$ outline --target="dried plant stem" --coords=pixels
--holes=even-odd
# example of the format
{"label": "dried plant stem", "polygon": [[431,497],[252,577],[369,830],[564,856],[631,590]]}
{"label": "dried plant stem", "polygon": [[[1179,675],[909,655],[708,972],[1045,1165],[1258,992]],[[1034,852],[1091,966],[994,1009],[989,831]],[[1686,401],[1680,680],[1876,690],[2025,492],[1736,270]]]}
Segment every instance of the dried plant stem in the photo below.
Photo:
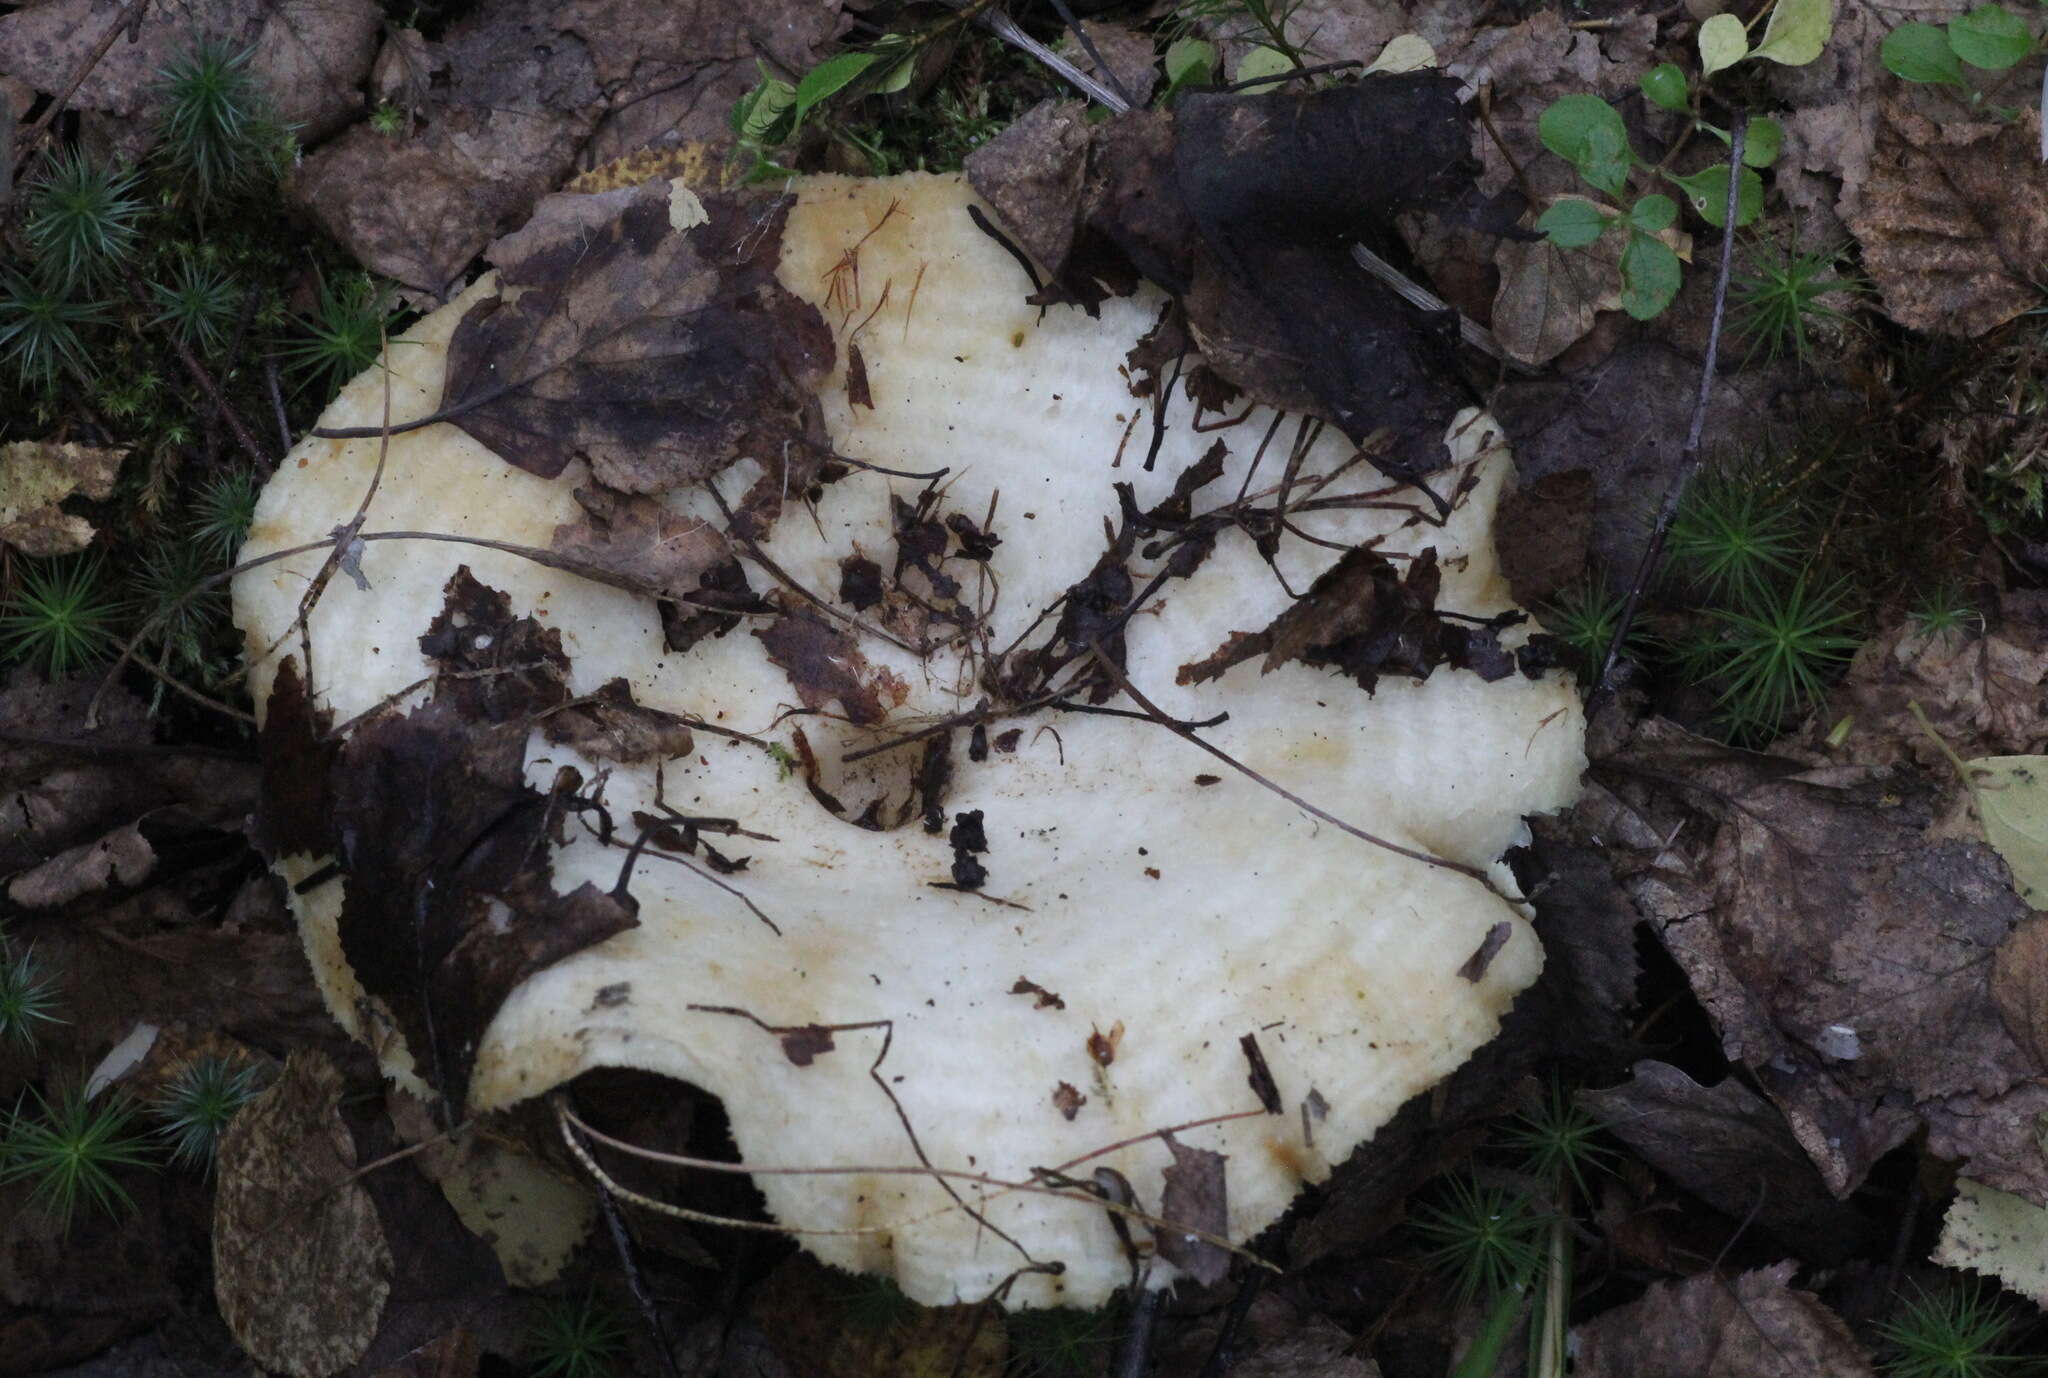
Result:
{"label": "dried plant stem", "polygon": [[1666,493],[1608,645],[1591,700],[1597,705],[1611,697],[1613,671],[1638,611],[1644,591],[1659,566],[1673,520],[1688,485],[1700,467],[1705,414],[1711,397],[1732,266],[1747,121],[1746,109],[1737,108],[1732,121],[1729,165],[1730,173],[1724,209],[1724,231],[1716,279],[1708,339],[1703,358],[1699,386],[1678,471]]}

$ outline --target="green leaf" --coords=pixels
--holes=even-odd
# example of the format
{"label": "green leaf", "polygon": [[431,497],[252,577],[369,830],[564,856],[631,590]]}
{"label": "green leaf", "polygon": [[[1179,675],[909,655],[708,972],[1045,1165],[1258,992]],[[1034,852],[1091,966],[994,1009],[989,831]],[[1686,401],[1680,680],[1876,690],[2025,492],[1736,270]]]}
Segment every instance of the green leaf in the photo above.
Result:
{"label": "green leaf", "polygon": [[1236,70],[1235,81],[1239,83],[1268,78],[1276,78],[1294,70],[1295,65],[1288,55],[1272,47],[1262,46],[1253,48],[1240,59]]}
{"label": "green leaf", "polygon": [[2037,909],[2048,905],[2048,756],[2010,756],[1975,759],[1967,763],[1968,777],[1988,841],[2010,867],[2018,895]]}
{"label": "green leaf", "polygon": [[1802,66],[1812,62],[1819,56],[1832,32],[1835,0],[1778,0],[1766,25],[1763,37],[1754,50],[1754,56],[1789,66]]}
{"label": "green leaf", "polygon": [[1670,227],[1676,221],[1677,207],[1671,198],[1660,193],[1652,193],[1641,198],[1634,204],[1629,214],[1629,222],[1635,229],[1647,233],[1654,233]]}
{"label": "green leaf", "polygon": [[1760,169],[1770,167],[1778,158],[1782,150],[1783,130],[1779,122],[1772,117],[1756,117],[1751,120],[1746,128],[1743,161],[1747,167]]}
{"label": "green leaf", "polygon": [[1640,78],[1639,85],[1646,98],[1654,104],[1668,111],[1683,113],[1688,109],[1689,102],[1687,81],[1683,71],[1675,64],[1667,62],[1653,67]]}
{"label": "green leaf", "polygon": [[828,59],[805,74],[795,88],[795,118],[799,125],[811,110],[843,89],[877,61],[877,54],[870,52],[846,52]]}
{"label": "green leaf", "polygon": [[1185,37],[1171,44],[1164,55],[1164,68],[1170,87],[1177,88],[1185,84],[1209,81],[1215,69],[1216,51],[1213,45],[1202,39]]}
{"label": "green leaf", "polygon": [[1639,232],[1633,232],[1620,260],[1620,270],[1623,283],[1622,306],[1634,319],[1647,320],[1661,314],[1675,297],[1681,282],[1683,268],[1674,252],[1661,241]]}
{"label": "green leaf", "polygon": [[1535,228],[1546,234],[1552,243],[1562,248],[1578,248],[1591,244],[1599,238],[1609,224],[1609,218],[1595,203],[1579,198],[1569,198],[1558,202],[1543,213],[1535,223]]}
{"label": "green leaf", "polygon": [[787,115],[796,100],[796,88],[786,81],[764,75],[762,81],[735,107],[734,128],[743,141],[756,144],[773,145],[787,137],[789,130],[784,127]]}
{"label": "green leaf", "polygon": [[877,40],[871,51],[890,63],[872,83],[872,93],[880,95],[894,94],[908,87],[916,71],[916,54],[914,41],[908,34],[890,33]]}
{"label": "green leaf", "polygon": [[1987,4],[1949,21],[1946,31],[1953,51],[1964,63],[1986,70],[2003,71],[2023,60],[2034,51],[2035,42],[2025,24],[2018,16],[1996,4]]}
{"label": "green leaf", "polygon": [[1880,47],[1881,61],[1888,71],[1908,82],[1965,85],[1961,67],[1948,35],[1941,29],[1927,23],[1911,22],[1902,25],[1886,36]]}
{"label": "green leaf", "polygon": [[[1669,180],[1683,189],[1694,210],[1711,225],[1725,228],[1724,222],[1728,184],[1728,168],[1726,164],[1715,164],[1697,172],[1683,176],[1669,175]],[[1751,224],[1760,211],[1763,193],[1761,179],[1754,170],[1744,167],[1738,186],[1737,215],[1736,226]]]}
{"label": "green leaf", "polygon": [[1699,29],[1698,40],[1702,63],[1702,75],[1709,77],[1741,60],[1748,52],[1747,35],[1741,20],[1732,14],[1717,14],[1706,20]]}
{"label": "green leaf", "polygon": [[1539,120],[1539,135],[1546,148],[1573,163],[1585,180],[1602,191],[1617,195],[1624,185],[1631,160],[1625,128],[1620,114],[1604,100],[1590,94],[1577,93],[1560,98],[1545,109]]}

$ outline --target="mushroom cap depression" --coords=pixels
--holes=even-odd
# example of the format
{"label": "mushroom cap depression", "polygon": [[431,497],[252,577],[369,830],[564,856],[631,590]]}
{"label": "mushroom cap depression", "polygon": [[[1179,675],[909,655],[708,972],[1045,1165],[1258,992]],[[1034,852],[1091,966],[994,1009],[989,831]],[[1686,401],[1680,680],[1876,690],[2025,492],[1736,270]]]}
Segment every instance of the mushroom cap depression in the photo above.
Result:
{"label": "mushroom cap depression", "polygon": [[[1298,476],[1335,476],[1300,510],[1264,556],[1249,523],[1215,522],[1206,557],[1150,587],[1182,518],[1272,490],[1288,461],[1291,417],[1252,470],[1273,413],[1197,432],[1185,401],[1170,409],[1152,466],[1153,418],[1126,358],[1161,314],[1152,288],[1084,312],[1028,306],[1025,271],[966,214],[975,197],[959,176],[796,180],[775,276],[832,331],[835,362],[814,395],[836,453],[939,482],[875,471],[804,475],[766,535],[733,545],[758,600],[721,634],[669,639],[654,597],[502,550],[426,539],[369,540],[312,604],[303,640],[292,622],[327,553],[316,549],[243,572],[234,589],[264,705],[284,663],[310,646],[310,700],[348,730],[422,710],[441,660],[421,647],[432,623],[461,632],[451,589],[482,585],[554,637],[578,700],[622,679],[636,704],[691,719],[695,745],[665,761],[597,753],[531,725],[520,770],[540,793],[570,765],[618,826],[607,835],[587,809],[556,819],[546,837],[554,892],[614,891],[641,818],[734,819],[747,837],[671,828],[630,867],[638,924],[524,975],[480,1033],[466,1082],[471,1111],[513,1105],[596,1067],[645,1068],[720,1097],[744,1163],[758,1167],[949,1168],[1015,1183],[1046,1167],[1083,1181],[1112,1168],[1142,1211],[1242,1241],[1485,1042],[1542,957],[1499,858],[1534,814],[1569,802],[1583,764],[1583,718],[1569,677],[1453,668],[1376,682],[1270,643],[1221,671],[1200,663],[1285,614],[1350,549],[1366,544],[1411,571],[1433,548],[1442,610],[1484,618],[1511,609],[1490,531],[1512,461],[1490,417],[1461,415],[1434,487],[1461,496],[1441,526],[1330,430],[1299,456]],[[1069,1196],[858,1169],[755,1178],[773,1216],[828,1263],[890,1274],[919,1302],[980,1298],[1031,1263],[1008,1302],[1094,1306],[1131,1276],[1127,1249],[1103,1208]],[[579,458],[550,479],[516,466],[452,423],[391,435],[362,531],[425,531],[545,550],[588,514],[592,467]],[[325,538],[357,512],[385,449],[376,438],[305,439],[265,491],[243,560]],[[401,423],[440,408],[456,322],[500,291],[491,276],[405,334],[323,416],[324,429]],[[339,936],[353,869],[293,899],[327,1003],[403,1083],[428,1066],[367,995]],[[777,471],[748,457],[658,496],[678,541],[715,530]],[[1089,674],[1121,644],[1119,681],[1023,712],[991,679],[1036,646],[1063,646],[1062,675]],[[1201,725],[1195,735],[1300,799],[1425,859],[1364,842],[1185,740],[1152,711]],[[1188,1237],[1130,1226],[1157,1283],[1193,1266]],[[1222,441],[1221,471],[1175,507],[1175,482]],[[1117,564],[1104,556],[1132,515],[1116,484],[1154,521]],[[667,187],[676,234],[707,233],[696,197]],[[281,846],[280,870],[296,884],[329,858]],[[852,763],[842,758],[979,711],[982,716]],[[848,399],[849,345],[864,366],[870,407]]]}

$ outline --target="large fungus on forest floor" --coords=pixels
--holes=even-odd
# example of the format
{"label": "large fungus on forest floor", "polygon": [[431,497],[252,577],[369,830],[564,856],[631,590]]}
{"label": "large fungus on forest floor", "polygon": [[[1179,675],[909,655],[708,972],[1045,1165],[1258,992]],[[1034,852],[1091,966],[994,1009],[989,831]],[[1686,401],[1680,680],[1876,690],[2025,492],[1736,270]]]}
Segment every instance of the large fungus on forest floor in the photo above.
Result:
{"label": "large fungus on forest floor", "polygon": [[[983,1297],[1022,1269],[1009,1303],[1094,1305],[1131,1278],[1134,1249],[1156,1283],[1228,1261],[1209,1238],[1246,1239],[1490,1036],[1542,959],[1500,858],[1530,814],[1568,801],[1582,764],[1582,720],[1570,681],[1524,648],[1489,533],[1511,460],[1490,418],[1459,416],[1431,485],[1451,511],[1382,476],[1337,434],[1253,407],[1237,425],[1176,395],[1161,427],[1136,387],[1169,388],[1172,363],[1143,363],[1166,300],[1151,288],[1083,310],[1031,307],[1021,265],[969,217],[975,197],[957,176],[798,180],[790,197],[705,195],[663,184],[550,201],[493,255],[501,270],[391,344],[387,365],[352,382],[301,446],[265,492],[244,560],[328,539],[369,504],[336,569],[321,545],[246,571],[234,590],[266,719],[266,842],[278,856],[328,1003],[396,1077],[478,1112],[536,1097],[595,1066],[646,1068],[720,1097],[747,1165],[851,1170],[755,1178],[772,1214],[830,1263],[887,1273],[923,1302]],[[1116,1223],[1076,1185],[1093,1182],[1183,1229]]]}

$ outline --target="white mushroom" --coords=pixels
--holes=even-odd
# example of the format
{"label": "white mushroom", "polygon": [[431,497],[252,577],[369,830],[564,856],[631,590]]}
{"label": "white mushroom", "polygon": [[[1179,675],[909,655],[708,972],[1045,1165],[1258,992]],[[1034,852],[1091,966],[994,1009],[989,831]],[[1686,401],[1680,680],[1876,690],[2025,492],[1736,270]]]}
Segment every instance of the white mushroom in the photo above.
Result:
{"label": "white mushroom", "polygon": [[[643,856],[632,875],[640,925],[540,971],[507,998],[477,1052],[468,1105],[489,1110],[541,1094],[594,1066],[642,1067],[718,1095],[745,1163],[756,1167],[945,1168],[1022,1182],[1037,1168],[1120,1172],[1144,1212],[1158,1214],[1175,1147],[1223,1153],[1229,1238],[1246,1239],[1493,1034],[1502,1013],[1542,960],[1499,858],[1529,815],[1569,801],[1582,765],[1582,717],[1569,679],[1438,669],[1423,681],[1386,676],[1371,696],[1329,669],[1240,663],[1212,683],[1176,685],[1176,672],[1240,632],[1265,628],[1338,557],[1329,545],[1284,539],[1271,566],[1233,529],[1189,579],[1166,582],[1126,624],[1128,682],[1167,715],[1215,723],[1197,735],[1274,784],[1405,851],[1365,842],[1207,754],[1118,695],[1125,717],[1042,710],[986,721],[987,759],[969,762],[962,728],[945,820],[978,811],[987,841],[979,890],[948,889],[956,849],[917,824],[870,832],[826,811],[801,775],[753,744],[708,732],[662,771],[665,803],[774,838],[721,847],[753,858],[726,882],[781,931],[694,871]],[[957,176],[800,180],[784,237],[780,281],[823,311],[841,347],[820,399],[836,450],[895,470],[948,470],[943,503],[1001,537],[987,565],[953,564],[999,649],[1023,635],[1101,556],[1120,480],[1150,509],[1218,438],[1230,452],[1198,508],[1237,496],[1272,415],[1198,434],[1180,403],[1149,473],[1150,404],[1131,395],[1124,358],[1160,310],[1156,292],[1104,303],[1099,317],[1027,306],[1023,271],[963,213],[973,196]],[[857,643],[884,720],[857,727],[842,712],[785,717],[800,698],[748,627],[670,654],[651,599],[488,548],[390,539],[361,547],[363,587],[335,577],[309,615],[315,698],[344,722],[430,676],[418,642],[459,566],[559,633],[578,694],[623,677],[637,701],[788,746],[800,727],[831,793],[904,799],[915,746],[844,765],[840,758],[972,710],[987,691],[974,650],[955,645],[924,656],[871,634]],[[861,1170],[755,1178],[772,1214],[834,1264],[888,1273],[922,1302],[981,1298],[1029,1262],[1063,1266],[1020,1279],[1009,1303],[1095,1305],[1131,1276],[1125,1248],[1103,1209],[1068,1197]],[[365,530],[429,530],[541,548],[578,513],[581,462],[550,481],[512,467],[451,424],[393,436]],[[1437,480],[1465,494],[1440,528],[1410,503],[1300,513],[1298,527],[1323,542],[1437,556],[1443,609],[1485,617],[1510,607],[1489,531],[1511,460],[1491,419],[1467,412],[1447,439],[1455,465]],[[856,471],[783,517],[760,549],[787,579],[830,600],[853,551],[891,559],[890,495],[916,496],[922,482]],[[376,439],[305,440],[266,490],[244,559],[323,537],[356,512],[379,458]],[[335,935],[346,876],[294,900],[329,1007],[407,1083],[415,1060],[365,1004]],[[321,550],[244,573],[234,591],[263,704]],[[454,323],[497,289],[489,278],[392,344],[387,383],[394,423],[435,410]],[[617,882],[622,850],[574,822],[553,861],[556,888]],[[374,369],[347,386],[322,425],[375,426],[385,411],[387,374]],[[654,808],[654,767],[609,766],[602,797],[616,819]],[[565,763],[593,778],[605,767],[534,734],[524,768],[541,789]],[[756,1024],[837,1028],[798,1059]],[[1331,434],[1305,455],[1304,474],[1342,469],[1353,449]],[[856,333],[874,406],[848,403],[843,370]],[[1246,1038],[1269,1070],[1281,1113],[1259,1112]],[[688,488],[664,499],[676,513],[718,523],[710,495]],[[711,481],[731,503],[761,471],[745,460]],[[1386,482],[1356,463],[1324,495],[1377,491]],[[1289,427],[1251,484],[1277,479]],[[326,860],[299,854],[281,865],[298,882]],[[749,556],[756,589],[778,582]]]}

